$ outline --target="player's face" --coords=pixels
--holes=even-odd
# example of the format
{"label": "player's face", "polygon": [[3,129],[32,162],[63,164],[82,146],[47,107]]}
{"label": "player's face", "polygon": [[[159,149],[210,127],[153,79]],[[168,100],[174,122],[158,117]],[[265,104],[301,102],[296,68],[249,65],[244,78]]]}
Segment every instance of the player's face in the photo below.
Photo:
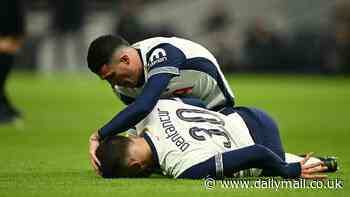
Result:
{"label": "player's face", "polygon": [[99,75],[103,80],[107,80],[111,85],[117,85],[123,87],[127,87],[131,88],[136,87],[143,73],[143,68],[141,60],[136,50],[131,48],[127,48],[120,51],[115,52],[112,57],[110,63],[103,66],[102,67],[99,73]]}

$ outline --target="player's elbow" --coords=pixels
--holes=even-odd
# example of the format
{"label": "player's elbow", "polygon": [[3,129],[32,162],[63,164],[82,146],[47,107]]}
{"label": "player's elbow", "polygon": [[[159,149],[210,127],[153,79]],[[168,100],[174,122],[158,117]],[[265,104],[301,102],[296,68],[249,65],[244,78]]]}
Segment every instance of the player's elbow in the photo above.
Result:
{"label": "player's elbow", "polygon": [[273,172],[273,174],[269,174],[275,176],[280,176],[284,178],[299,178],[300,176],[301,171],[300,164],[298,163],[294,163],[288,164],[286,163],[276,155],[271,150],[264,146],[256,143],[255,147],[255,151],[258,156],[258,160],[263,164],[265,168],[269,169],[270,172]]}
{"label": "player's elbow", "polygon": [[255,151],[256,155],[260,158],[258,159],[268,159],[266,158],[270,159],[271,155],[270,153],[272,152],[270,151],[269,150],[266,146],[260,144],[256,144],[254,145],[255,147]]}

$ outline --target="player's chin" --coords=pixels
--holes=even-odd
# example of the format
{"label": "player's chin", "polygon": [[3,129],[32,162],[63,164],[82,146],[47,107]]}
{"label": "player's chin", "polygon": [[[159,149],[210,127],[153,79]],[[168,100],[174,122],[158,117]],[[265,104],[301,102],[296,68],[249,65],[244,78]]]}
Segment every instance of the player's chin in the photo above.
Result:
{"label": "player's chin", "polygon": [[132,82],[127,82],[126,87],[133,88],[137,87],[137,84]]}
{"label": "player's chin", "polygon": [[115,84],[122,87],[130,88],[134,88],[135,86],[135,84],[129,81],[125,81],[127,80],[123,81],[119,81],[116,83]]}

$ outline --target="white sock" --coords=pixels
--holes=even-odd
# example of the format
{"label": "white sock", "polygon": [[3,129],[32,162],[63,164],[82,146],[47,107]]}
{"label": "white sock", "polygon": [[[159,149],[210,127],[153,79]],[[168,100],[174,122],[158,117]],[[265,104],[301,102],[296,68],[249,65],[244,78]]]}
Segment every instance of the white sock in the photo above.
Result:
{"label": "white sock", "polygon": [[[285,153],[285,161],[288,163],[292,163],[299,162],[304,159],[303,158],[303,157],[298,156],[290,153]],[[310,157],[310,158],[306,163],[306,164],[310,164],[315,163],[320,161],[322,160],[318,160],[320,159],[314,157]]]}

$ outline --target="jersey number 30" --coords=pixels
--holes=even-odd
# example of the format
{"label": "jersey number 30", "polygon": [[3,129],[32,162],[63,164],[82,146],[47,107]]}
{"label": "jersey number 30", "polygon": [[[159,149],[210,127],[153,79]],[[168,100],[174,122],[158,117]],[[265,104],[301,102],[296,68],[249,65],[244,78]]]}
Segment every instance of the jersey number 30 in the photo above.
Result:
{"label": "jersey number 30", "polygon": [[[212,124],[217,126],[216,130],[211,128],[209,129],[198,127],[193,127],[189,129],[189,133],[193,138],[197,140],[202,141],[206,140],[205,136],[209,136],[211,138],[214,136],[221,136],[225,138],[226,139],[223,143],[224,147],[227,148],[231,148],[231,141],[224,127],[225,125],[225,121],[215,114],[204,110],[196,109],[185,109],[181,108],[176,111],[178,118],[182,120],[187,122],[208,123]],[[203,115],[207,115],[209,117],[204,117]]]}

